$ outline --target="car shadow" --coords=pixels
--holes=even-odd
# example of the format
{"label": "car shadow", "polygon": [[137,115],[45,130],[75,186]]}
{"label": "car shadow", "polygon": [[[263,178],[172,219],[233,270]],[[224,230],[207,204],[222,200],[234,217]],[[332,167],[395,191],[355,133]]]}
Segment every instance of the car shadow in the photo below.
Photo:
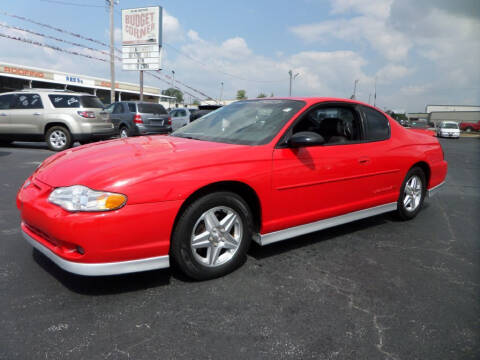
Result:
{"label": "car shadow", "polygon": [[[63,270],[36,249],[33,249],[32,257],[36,263],[69,290],[76,293],[84,295],[98,296],[133,292],[161,286],[169,285],[172,272],[170,269],[162,269],[121,275],[103,276],[83,276],[74,274]],[[175,270],[175,278],[178,275]]]}
{"label": "car shadow", "polygon": [[11,152],[4,151],[0,151],[0,157],[3,156],[7,156],[11,154]]}
{"label": "car shadow", "polygon": [[347,224],[340,225],[330,228],[292,238],[265,246],[262,246],[252,241],[248,254],[257,260],[279,255],[290,251],[308,246],[321,242],[326,241],[349,234],[369,228],[374,227],[394,221],[401,221],[396,219],[395,213],[387,213],[372,217],[355,221]]}

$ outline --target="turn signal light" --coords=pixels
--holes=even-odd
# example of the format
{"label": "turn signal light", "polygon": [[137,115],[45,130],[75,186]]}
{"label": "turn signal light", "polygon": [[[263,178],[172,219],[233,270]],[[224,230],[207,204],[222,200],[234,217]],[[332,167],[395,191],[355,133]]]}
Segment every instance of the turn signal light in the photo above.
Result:
{"label": "turn signal light", "polygon": [[134,118],[134,122],[137,123],[143,123],[143,122],[142,118],[140,114],[136,114]]}

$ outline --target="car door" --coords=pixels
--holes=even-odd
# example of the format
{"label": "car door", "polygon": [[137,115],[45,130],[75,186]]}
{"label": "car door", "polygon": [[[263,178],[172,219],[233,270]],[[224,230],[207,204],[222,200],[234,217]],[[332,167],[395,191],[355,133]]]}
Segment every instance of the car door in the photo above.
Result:
{"label": "car door", "polygon": [[181,121],[182,121],[180,116],[179,113],[180,110],[176,109],[177,110],[173,110],[170,114],[171,118],[171,121],[172,131],[174,131],[181,127]]}
{"label": "car door", "polygon": [[45,126],[45,118],[44,107],[40,95],[35,93],[17,93],[14,108],[10,113],[9,121],[16,134],[33,135],[41,135]]}
{"label": "car door", "polygon": [[16,101],[16,96],[13,94],[7,94],[5,95],[0,95],[0,135],[6,134],[4,135],[14,134],[14,131],[10,122],[10,115]]}
{"label": "car door", "polygon": [[119,102],[111,104],[105,111],[110,113],[110,117],[114,126],[115,130],[118,131],[122,118],[122,103]]}
{"label": "car door", "polygon": [[178,119],[179,127],[182,127],[188,124],[189,122],[189,116],[186,109],[178,109],[177,111],[178,115]]}
{"label": "car door", "polygon": [[[365,140],[365,131],[362,112],[354,105],[346,103],[335,103],[333,104],[323,104],[306,112],[286,134],[287,138],[297,131],[311,131],[319,133],[327,140],[325,144],[316,146],[293,148],[284,143],[277,146],[273,151],[272,172],[272,203],[275,210],[267,230],[271,232],[287,227],[297,226],[367,208],[376,204],[372,196],[375,178],[381,170],[377,161],[373,161],[375,147]],[[339,129],[336,124],[350,123],[350,130]],[[335,126],[323,125],[334,122]]]}

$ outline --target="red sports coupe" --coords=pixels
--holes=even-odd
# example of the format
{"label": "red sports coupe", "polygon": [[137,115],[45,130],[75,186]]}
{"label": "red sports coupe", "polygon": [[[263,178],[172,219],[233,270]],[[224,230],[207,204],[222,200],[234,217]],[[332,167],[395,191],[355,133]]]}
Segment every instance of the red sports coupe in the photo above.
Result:
{"label": "red sports coupe", "polygon": [[424,199],[437,191],[444,182],[448,167],[441,147],[436,137],[403,127],[378,109],[357,101],[329,98],[276,98],[239,101],[210,113],[167,136],[152,136],[114,140],[73,148],[51,156],[28,178],[18,193],[17,205],[21,213],[23,234],[27,241],[63,269],[80,275],[108,275],[142,271],[168,267],[171,259],[189,276],[196,279],[208,279],[229,273],[244,261],[251,240],[264,245],[386,212],[396,211],[403,220],[411,219],[420,211]]}

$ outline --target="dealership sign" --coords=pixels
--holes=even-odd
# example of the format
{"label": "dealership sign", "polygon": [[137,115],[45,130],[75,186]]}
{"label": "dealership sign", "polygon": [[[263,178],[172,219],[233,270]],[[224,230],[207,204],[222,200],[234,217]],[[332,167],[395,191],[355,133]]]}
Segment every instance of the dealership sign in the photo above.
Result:
{"label": "dealership sign", "polygon": [[124,70],[158,70],[161,68],[162,22],[162,7],[144,7],[146,8],[126,9],[122,9],[122,61]]}

